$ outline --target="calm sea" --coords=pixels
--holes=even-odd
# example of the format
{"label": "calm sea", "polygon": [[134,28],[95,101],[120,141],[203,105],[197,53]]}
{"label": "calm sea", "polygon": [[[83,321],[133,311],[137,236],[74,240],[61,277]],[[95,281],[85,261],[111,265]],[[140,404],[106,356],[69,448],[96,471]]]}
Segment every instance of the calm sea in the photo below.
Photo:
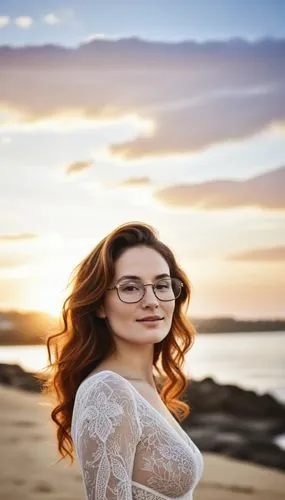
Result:
{"label": "calm sea", "polygon": [[[191,378],[201,379],[207,376],[214,378],[216,382],[236,384],[246,389],[252,389],[261,394],[269,392],[285,404],[285,332],[245,333],[217,334],[198,334],[194,345],[186,357],[185,370]],[[20,364],[25,370],[33,372],[41,370],[47,363],[47,354],[44,346],[0,346],[0,362]],[[280,435],[273,440],[285,450],[285,435]]]}
{"label": "calm sea", "polygon": [[[260,393],[269,392],[285,403],[285,332],[264,332],[259,333],[203,334],[198,334],[194,345],[186,357],[185,371],[189,374],[191,378],[199,379],[209,376],[213,377],[217,382],[237,384],[244,388],[252,389]],[[43,368],[47,363],[47,354],[44,346],[0,346],[0,362],[13,363],[19,363],[26,371],[37,371]]]}

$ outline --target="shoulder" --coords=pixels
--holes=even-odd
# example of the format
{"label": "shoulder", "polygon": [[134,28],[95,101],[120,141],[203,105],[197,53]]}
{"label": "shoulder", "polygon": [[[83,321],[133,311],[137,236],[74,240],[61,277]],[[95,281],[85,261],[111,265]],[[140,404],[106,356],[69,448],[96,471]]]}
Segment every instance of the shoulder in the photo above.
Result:
{"label": "shoulder", "polygon": [[72,424],[72,428],[75,427],[75,422],[77,422],[76,426],[86,424],[91,420],[101,421],[103,418],[102,424],[115,423],[123,423],[123,420],[127,420],[132,427],[135,428],[137,433],[141,434],[141,426],[135,393],[132,389],[131,384],[125,379],[114,372],[104,370],[87,377],[80,385],[77,391],[73,409]]}
{"label": "shoulder", "polygon": [[115,372],[108,370],[103,370],[101,371],[90,375],[85,379],[83,381],[78,388],[76,395],[75,402],[79,406],[92,404],[93,405],[97,403],[102,405],[103,401],[117,402],[128,401],[136,407],[136,395],[130,383],[124,378]]}
{"label": "shoulder", "polygon": [[96,372],[86,377],[80,385],[79,389],[83,388],[86,390],[87,388],[96,387],[113,386],[130,391],[130,393],[132,388],[130,383],[122,376],[115,372],[110,370],[105,369],[96,373]]}

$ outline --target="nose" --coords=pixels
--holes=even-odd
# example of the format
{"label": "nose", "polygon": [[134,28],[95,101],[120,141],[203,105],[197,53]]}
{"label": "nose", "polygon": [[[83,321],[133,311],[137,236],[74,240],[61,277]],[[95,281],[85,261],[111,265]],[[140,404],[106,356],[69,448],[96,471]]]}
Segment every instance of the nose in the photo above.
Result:
{"label": "nose", "polygon": [[146,285],[145,288],[145,292],[144,296],[142,300],[144,307],[158,307],[158,304],[159,302],[154,292],[152,285]]}

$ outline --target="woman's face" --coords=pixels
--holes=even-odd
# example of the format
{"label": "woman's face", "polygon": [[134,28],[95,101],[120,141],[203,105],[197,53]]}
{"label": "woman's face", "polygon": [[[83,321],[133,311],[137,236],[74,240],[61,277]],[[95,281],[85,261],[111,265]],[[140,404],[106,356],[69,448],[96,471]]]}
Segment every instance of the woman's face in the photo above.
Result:
{"label": "woman's face", "polygon": [[[166,302],[160,301],[155,295],[151,286],[145,287],[145,295],[139,302],[133,303],[123,303],[118,296],[116,289],[107,291],[105,295],[104,304],[99,315],[107,319],[114,335],[129,342],[139,344],[150,344],[158,343],[164,339],[170,331],[175,304],[175,300]],[[115,275],[111,287],[117,284],[126,282],[125,276],[131,276],[136,277],[144,284],[154,283],[160,275],[170,276],[169,266],[164,258],[156,251],[145,246],[137,246],[126,250],[117,260],[115,266]],[[151,322],[143,322],[142,319],[150,316],[159,316],[160,320]]]}

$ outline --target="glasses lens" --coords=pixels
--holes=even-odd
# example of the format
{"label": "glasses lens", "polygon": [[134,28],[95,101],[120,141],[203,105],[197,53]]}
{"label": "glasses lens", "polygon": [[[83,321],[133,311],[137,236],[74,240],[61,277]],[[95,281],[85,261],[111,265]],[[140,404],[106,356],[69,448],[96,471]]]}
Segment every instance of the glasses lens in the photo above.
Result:
{"label": "glasses lens", "polygon": [[156,282],[155,287],[155,293],[158,299],[163,301],[167,301],[174,300],[179,297],[179,296],[181,292],[182,284],[180,280],[176,278],[165,278],[167,279],[162,279]]}
{"label": "glasses lens", "polygon": [[128,303],[137,302],[143,297],[144,293],[144,286],[142,283],[130,281],[126,281],[126,282],[121,283],[118,288],[118,292],[120,300]]}

